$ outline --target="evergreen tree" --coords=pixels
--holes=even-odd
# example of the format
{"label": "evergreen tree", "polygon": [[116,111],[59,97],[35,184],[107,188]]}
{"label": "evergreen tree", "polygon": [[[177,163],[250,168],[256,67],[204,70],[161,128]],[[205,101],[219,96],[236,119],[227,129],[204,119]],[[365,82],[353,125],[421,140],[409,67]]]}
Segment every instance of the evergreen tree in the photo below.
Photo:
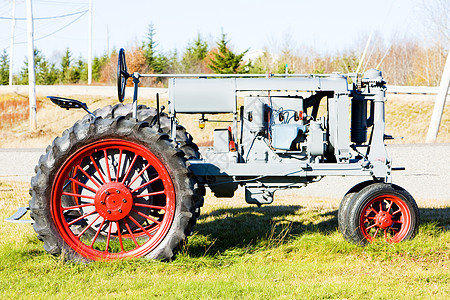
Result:
{"label": "evergreen tree", "polygon": [[[35,61],[35,67],[36,85],[52,85],[56,83],[59,77],[58,70],[56,69],[54,64],[48,62],[45,58],[41,51],[34,49]],[[25,67],[21,71],[19,75],[19,84],[28,85],[28,58],[25,61]]]}
{"label": "evergreen tree", "polygon": [[100,80],[101,76],[101,71],[103,67],[107,64],[110,58],[109,58],[107,54],[103,54],[105,55],[98,57],[94,57],[92,65],[92,78],[93,80],[98,82]]}
{"label": "evergreen tree", "polygon": [[69,78],[69,73],[71,65],[71,59],[72,55],[68,48],[67,48],[65,53],[61,60],[61,64],[60,81],[64,83],[67,83]]}
{"label": "evergreen tree", "polygon": [[190,43],[186,49],[181,61],[182,67],[185,73],[201,73],[203,64],[206,57],[208,53],[208,46],[207,42],[202,40],[200,34],[198,34],[197,39]]}
{"label": "evergreen tree", "polygon": [[5,49],[2,54],[0,56],[0,85],[8,85],[9,83],[9,57]]}
{"label": "evergreen tree", "polygon": [[242,60],[244,55],[249,51],[247,50],[240,54],[236,54],[231,51],[228,46],[230,40],[227,40],[227,37],[225,33],[222,33],[221,39],[217,44],[218,52],[213,52],[213,57],[208,67],[213,71],[218,74],[227,74],[248,73],[248,65],[244,65]]}
{"label": "evergreen tree", "polygon": [[176,49],[168,55],[167,66],[163,73],[167,73],[172,74],[180,73],[182,69],[182,66],[179,60],[178,53]]}
{"label": "evergreen tree", "polygon": [[153,24],[151,23],[148,27],[148,31],[147,36],[142,48],[143,50],[144,56],[149,67],[149,69],[155,73],[163,73],[166,68],[168,67],[169,63],[169,59],[163,54],[155,52],[158,45],[155,39],[156,32]]}

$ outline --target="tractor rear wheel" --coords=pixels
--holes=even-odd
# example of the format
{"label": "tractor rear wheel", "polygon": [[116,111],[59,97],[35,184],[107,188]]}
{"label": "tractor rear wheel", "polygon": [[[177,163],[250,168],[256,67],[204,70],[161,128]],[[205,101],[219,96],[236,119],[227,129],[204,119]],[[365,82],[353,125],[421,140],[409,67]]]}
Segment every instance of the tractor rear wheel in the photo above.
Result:
{"label": "tractor rear wheel", "polygon": [[110,260],[134,257],[145,257],[157,259],[171,259],[175,251],[185,240],[195,222],[195,206],[202,198],[202,194],[198,192],[194,178],[187,168],[185,155],[164,133],[160,133],[146,123],[121,116],[113,119],[98,118],[77,123],[49,146],[46,154],[42,156],[37,167],[37,173],[32,179],[30,208],[32,217],[35,221],[34,228],[40,240],[44,241],[44,248],[51,254],[64,254],[67,259],[86,261],[95,260]]}

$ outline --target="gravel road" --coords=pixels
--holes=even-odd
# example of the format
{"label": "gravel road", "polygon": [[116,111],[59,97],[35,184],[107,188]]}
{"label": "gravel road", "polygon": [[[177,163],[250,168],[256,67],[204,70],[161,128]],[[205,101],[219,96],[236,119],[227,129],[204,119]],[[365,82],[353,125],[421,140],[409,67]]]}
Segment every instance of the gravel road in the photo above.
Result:
{"label": "gravel road", "polygon": [[[429,200],[429,199],[441,201],[450,205],[450,144],[404,144],[400,145],[388,145],[388,152],[393,161],[393,167],[406,167],[405,171],[393,172],[393,182],[403,187],[407,190],[418,200]],[[40,155],[44,153],[45,149],[6,149],[0,149],[0,159],[3,163],[0,166],[0,180],[30,181],[31,176],[34,174],[34,167],[38,161]],[[359,177],[348,177],[330,176],[324,178],[319,182],[307,186],[299,191],[300,195],[335,198],[340,198],[354,185],[366,179]]]}

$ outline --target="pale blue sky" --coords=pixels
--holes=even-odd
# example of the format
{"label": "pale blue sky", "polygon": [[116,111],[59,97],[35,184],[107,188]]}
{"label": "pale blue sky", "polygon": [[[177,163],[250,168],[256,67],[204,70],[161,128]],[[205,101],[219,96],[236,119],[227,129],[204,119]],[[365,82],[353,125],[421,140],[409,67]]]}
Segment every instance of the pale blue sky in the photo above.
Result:
{"label": "pale blue sky", "polygon": [[[143,40],[149,23],[154,23],[160,50],[167,52],[177,48],[179,52],[199,33],[210,42],[214,42],[223,30],[231,39],[232,46],[237,51],[261,49],[267,46],[273,49],[277,44],[281,45],[288,38],[295,43],[296,48],[311,47],[322,53],[331,53],[353,47],[357,42],[363,45],[365,36],[374,31],[378,31],[387,41],[394,36],[408,36],[421,38],[423,25],[421,18],[420,7],[421,0],[379,0],[375,1],[355,0],[342,1],[324,0],[309,1],[301,0],[254,1],[242,0],[214,1],[198,0],[121,1],[93,0],[93,43],[94,55],[101,55],[107,51],[107,26],[109,33],[109,48],[128,48]],[[68,46],[75,56],[87,57],[88,41],[88,14],[45,20],[35,20],[35,46],[44,52],[47,58],[57,58]],[[88,9],[89,0],[33,0],[34,18],[40,18],[79,12]],[[15,70],[23,65],[26,53],[26,21],[16,21]],[[9,52],[10,20],[0,18],[0,51],[6,48]],[[0,17],[9,17],[13,0],[0,0]],[[17,0],[16,17],[26,17],[25,0]],[[41,38],[67,25],[80,16],[82,16],[66,28],[45,38]],[[226,7],[218,4],[226,3]]]}

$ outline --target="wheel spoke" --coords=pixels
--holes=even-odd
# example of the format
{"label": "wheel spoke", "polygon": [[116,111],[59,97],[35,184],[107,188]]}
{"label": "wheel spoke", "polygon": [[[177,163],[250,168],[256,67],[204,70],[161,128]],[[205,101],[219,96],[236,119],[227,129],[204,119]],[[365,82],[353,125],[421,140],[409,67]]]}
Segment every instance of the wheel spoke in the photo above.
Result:
{"label": "wheel spoke", "polygon": [[85,195],[73,193],[66,192],[62,192],[62,195],[64,195],[76,197],[91,199],[94,199],[94,197],[92,196]]}
{"label": "wheel spoke", "polygon": [[125,219],[123,220],[127,229],[130,234],[132,239],[136,246],[137,247],[139,247],[139,244],[138,244],[134,235],[129,226],[127,221]]}
{"label": "wheel spoke", "polygon": [[[65,183],[62,189],[63,190],[65,190],[66,189],[68,185],[72,183],[70,180],[68,183],[67,181],[66,185]],[[78,175],[79,174],[74,174],[76,175],[70,178],[76,179]]]}
{"label": "wheel spoke", "polygon": [[105,162],[105,166],[106,168],[109,181],[110,182],[111,182],[111,178],[109,166],[107,153],[107,149],[103,149],[104,156]]}
{"label": "wheel spoke", "polygon": [[146,204],[138,203],[134,203],[134,206],[143,207],[149,208],[158,209],[166,210],[166,207]]}
{"label": "wheel spoke", "polygon": [[74,182],[74,183],[83,187],[93,192],[94,193],[98,192],[97,191],[91,187],[88,186],[80,182],[79,181],[72,178],[69,178],[70,181]]}
{"label": "wheel spoke", "polygon": [[123,246],[123,242],[121,232],[120,225],[118,221],[114,222],[116,223],[118,235],[119,239],[120,247],[123,252],[125,251]]}
{"label": "wheel spoke", "polygon": [[371,212],[375,213],[376,214],[379,212],[375,211],[375,209],[371,207],[368,214]]}
{"label": "wheel spoke", "polygon": [[78,205],[66,207],[61,208],[64,210],[62,211],[67,210],[75,209],[79,208],[91,206],[95,206],[94,205],[93,203],[90,203],[86,204]]}
{"label": "wheel spoke", "polygon": [[135,154],[133,159],[121,183],[124,183],[127,178],[128,177],[131,170],[132,169],[135,162],[138,156],[139,155]]}
{"label": "wheel spoke", "polygon": [[138,222],[131,216],[128,216],[130,220],[138,226],[150,239],[152,237],[146,229]]}
{"label": "wheel spoke", "polygon": [[138,190],[156,181],[160,178],[159,175],[158,176],[152,179],[138,187],[132,190],[131,193],[133,193]]}
{"label": "wheel spoke", "polygon": [[92,156],[89,156],[89,157],[93,164],[96,170],[99,175],[101,180],[104,181],[101,183],[106,183],[106,181],[103,176],[97,164]]}
{"label": "wheel spoke", "polygon": [[387,227],[385,230],[384,228],[384,236],[386,241],[388,241],[387,231]]}
{"label": "wheel spoke", "polygon": [[366,227],[366,230],[370,229],[376,226],[377,224],[376,223],[370,226]]}
{"label": "wheel spoke", "polygon": [[391,214],[394,215],[402,211],[401,210],[401,209],[400,209],[395,212]]}
{"label": "wheel spoke", "polygon": [[144,173],[150,166],[150,164],[147,164],[138,174],[127,186],[129,187]]}
{"label": "wheel spoke", "polygon": [[80,238],[94,223],[95,222],[100,218],[100,215],[98,215],[84,230],[80,233],[79,233],[77,237]]}
{"label": "wheel spoke", "polygon": [[162,191],[154,192],[146,194],[140,195],[135,196],[135,198],[149,197],[152,196],[163,194],[165,194],[165,192],[163,189]]}
{"label": "wheel spoke", "polygon": [[92,211],[81,216],[75,219],[68,223],[66,224],[69,226],[70,226],[82,219],[95,213],[97,212],[95,211],[96,210]]}
{"label": "wheel spoke", "polygon": [[159,225],[160,225],[161,222],[157,221],[156,219],[152,218],[149,216],[145,214],[134,209],[132,209],[132,211],[145,218]]}
{"label": "wheel spoke", "polygon": [[109,224],[107,237],[105,248],[105,252],[107,252],[108,254],[109,250],[108,252],[110,241],[111,235],[112,225],[112,224],[109,220]]}
{"label": "wheel spoke", "polygon": [[76,169],[78,169],[92,182],[99,188],[102,186],[100,185],[82,168],[81,168],[79,164],[78,166],[77,164]]}
{"label": "wheel spoke", "polygon": [[378,226],[374,234],[373,238],[376,238],[376,236],[378,233],[380,228]]}
{"label": "wheel spoke", "polygon": [[96,233],[94,237],[90,246],[90,248],[93,248],[93,246],[97,238],[100,233],[105,222],[105,220],[104,218]]}
{"label": "wheel spoke", "polygon": [[120,148],[119,156],[119,160],[117,169],[116,174],[116,182],[118,182],[120,175],[120,169],[122,157],[123,150],[121,149]]}

